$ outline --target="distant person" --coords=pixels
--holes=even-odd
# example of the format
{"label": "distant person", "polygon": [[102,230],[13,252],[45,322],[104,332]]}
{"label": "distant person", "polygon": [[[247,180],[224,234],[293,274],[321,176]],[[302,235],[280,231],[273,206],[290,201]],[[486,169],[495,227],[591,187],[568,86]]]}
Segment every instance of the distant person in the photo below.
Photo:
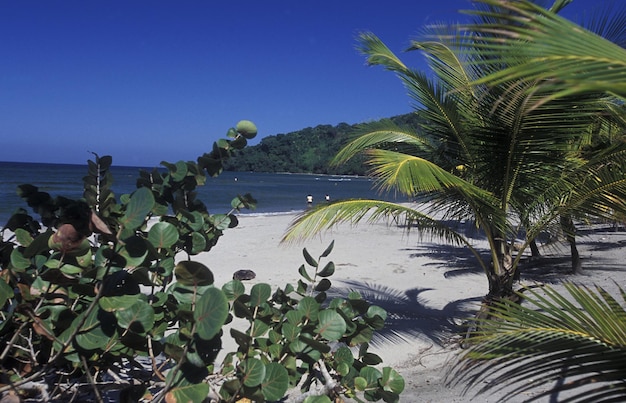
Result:
{"label": "distant person", "polygon": [[313,196],[310,194],[308,194],[306,200],[307,198],[307,204],[310,205],[313,203]]}

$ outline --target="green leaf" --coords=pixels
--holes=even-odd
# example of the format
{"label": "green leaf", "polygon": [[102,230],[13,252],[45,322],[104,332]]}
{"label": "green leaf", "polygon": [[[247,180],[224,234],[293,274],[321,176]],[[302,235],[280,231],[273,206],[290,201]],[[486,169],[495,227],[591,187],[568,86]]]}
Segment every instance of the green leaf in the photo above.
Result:
{"label": "green leaf", "polygon": [[324,395],[322,396],[310,396],[306,397],[303,403],[332,403],[332,401],[328,396]]}
{"label": "green leaf", "polygon": [[20,251],[16,248],[11,251],[10,258],[11,265],[16,269],[23,271],[24,270],[30,266],[30,260],[24,257]]}
{"label": "green leaf", "polygon": [[257,319],[253,323],[254,327],[252,332],[251,332],[250,336],[255,337],[260,337],[266,333],[269,329],[269,325]]}
{"label": "green leaf", "polygon": [[153,328],[155,320],[154,310],[150,304],[140,299],[127,309],[114,311],[119,325],[123,329],[129,329],[135,333],[140,334],[145,334]]}
{"label": "green leaf", "polygon": [[151,227],[148,233],[148,241],[156,248],[169,248],[176,243],[179,239],[179,235],[177,230],[175,226],[167,222],[158,222]]}
{"label": "green leaf", "polygon": [[124,243],[123,247],[119,251],[119,255],[125,259],[125,266],[131,268],[137,267],[141,265],[145,260],[148,253],[148,250],[145,239],[137,235],[130,236],[132,237],[124,239]]}
{"label": "green leaf", "polygon": [[320,309],[320,305],[314,298],[310,297],[304,297],[299,303],[297,307],[297,311],[301,312],[303,315],[311,321],[318,321],[318,314]]}
{"label": "green leaf", "polygon": [[354,359],[351,349],[346,346],[340,346],[335,352],[334,358],[337,363],[345,363],[351,366],[354,361]]}
{"label": "green leaf", "polygon": [[333,262],[328,262],[324,268],[319,272],[318,271],[318,276],[323,277],[328,277],[334,274],[335,270],[335,266]]}
{"label": "green leaf", "polygon": [[318,263],[310,254],[306,248],[304,248],[303,251],[303,255],[305,259],[306,262],[311,266],[316,268],[318,267]]}
{"label": "green leaf", "polygon": [[389,367],[384,367],[383,370],[382,378],[379,383],[385,391],[394,393],[399,394],[404,390],[405,384],[403,377],[399,373],[393,369]]}
{"label": "green leaf", "polygon": [[241,281],[237,280],[231,280],[222,286],[222,290],[227,297],[230,302],[236,299],[241,295],[245,294],[245,287]]}
{"label": "green leaf", "polygon": [[334,239],[329,245],[326,250],[322,253],[321,257],[326,257],[332,252],[334,245]]}
{"label": "green leaf", "polygon": [[295,341],[298,337],[300,333],[300,327],[294,325],[288,322],[285,322],[282,327],[281,332],[282,336],[289,342],[291,342]]}
{"label": "green leaf", "polygon": [[64,264],[60,267],[60,271],[66,275],[72,277],[82,272],[83,268],[76,266],[68,264]]}
{"label": "green leaf", "polygon": [[322,292],[326,291],[331,287],[331,283],[329,279],[324,278],[314,287],[315,291]]}
{"label": "green leaf", "polygon": [[267,284],[263,283],[259,283],[254,285],[251,289],[250,294],[250,304],[253,306],[259,306],[268,301],[270,297],[272,292],[271,287]]}
{"label": "green leaf", "polygon": [[206,248],[207,244],[205,236],[198,232],[193,232],[192,235],[192,241],[191,254],[197,254],[202,252]]}
{"label": "green leaf", "polygon": [[112,296],[105,296],[101,297],[98,302],[100,307],[107,312],[114,312],[118,310],[122,310],[130,308],[134,304],[141,298],[141,294],[136,294],[132,295]]}
{"label": "green leaf", "polygon": [[345,322],[341,315],[335,311],[326,309],[319,312],[318,319],[319,323],[316,328],[316,332],[329,341],[336,341],[340,339],[345,332],[347,327]]}
{"label": "green leaf", "polygon": [[150,189],[143,187],[136,190],[131,196],[124,215],[119,221],[124,228],[134,230],[141,226],[154,206],[155,202],[154,197]]}
{"label": "green leaf", "polygon": [[378,388],[378,381],[382,376],[379,370],[373,367],[367,366],[360,370],[359,376],[366,380],[366,388]]}
{"label": "green leaf", "polygon": [[180,261],[175,267],[175,273],[177,281],[183,285],[190,286],[199,286],[212,285],[214,282],[214,277],[210,269],[203,264],[195,261]]}
{"label": "green leaf", "polygon": [[215,227],[220,230],[225,230],[229,228],[231,221],[230,217],[228,215],[222,214],[216,214],[212,216],[214,223]]}
{"label": "green leaf", "polygon": [[263,395],[267,401],[277,401],[285,395],[289,385],[289,378],[287,370],[279,363],[271,362],[266,365],[266,372],[265,377],[261,386]]}
{"label": "green leaf", "polygon": [[367,381],[365,378],[361,377],[357,377],[354,379],[355,389],[359,391],[364,391],[367,387]]}
{"label": "green leaf", "polygon": [[304,264],[302,264],[299,269],[298,271],[301,276],[306,280],[310,282],[314,281],[313,280],[309,275],[306,270],[306,268]]}
{"label": "green leaf", "polygon": [[252,358],[248,358],[242,362],[242,372],[243,384],[249,387],[253,387],[257,386],[261,384],[265,378],[266,372],[266,368],[261,360]]}
{"label": "green leaf", "polygon": [[206,400],[210,390],[209,384],[205,383],[198,383],[195,384],[172,388],[166,395],[165,400],[168,403],[174,402],[179,403],[185,402],[200,403]]}
{"label": "green leaf", "polygon": [[369,365],[377,365],[381,363],[382,363],[382,359],[377,355],[373,353],[366,353],[361,356],[361,361],[366,364]]}
{"label": "green leaf", "polygon": [[12,287],[3,280],[5,279],[0,279],[0,307],[4,306],[7,300],[14,297],[14,292]]}
{"label": "green leaf", "polygon": [[22,228],[16,228],[14,232],[16,239],[21,246],[28,247],[31,243],[33,240],[33,238],[28,231],[27,231]]}
{"label": "green leaf", "polygon": [[217,335],[225,323],[228,316],[229,308],[228,302],[225,294],[219,288],[209,288],[200,298],[194,311],[194,318],[197,323],[198,336],[205,340],[209,340]]}

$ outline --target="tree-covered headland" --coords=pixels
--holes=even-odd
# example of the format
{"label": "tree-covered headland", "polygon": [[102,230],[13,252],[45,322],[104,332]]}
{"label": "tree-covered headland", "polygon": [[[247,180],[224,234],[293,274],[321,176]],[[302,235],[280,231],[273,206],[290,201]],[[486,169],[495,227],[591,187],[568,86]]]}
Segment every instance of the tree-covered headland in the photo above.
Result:
{"label": "tree-covered headland", "polygon": [[[225,165],[225,170],[245,172],[251,171],[258,172],[281,172],[343,175],[367,175],[367,168],[363,163],[363,158],[356,158],[339,166],[331,166],[330,162],[338,152],[352,137],[360,128],[361,124],[350,125],[346,123],[341,123],[335,126],[329,125],[320,125],[303,129],[285,134],[278,134],[265,137],[256,145],[247,147],[237,151]],[[414,127],[417,123],[417,116],[413,114],[394,116],[389,119],[396,124]]]}

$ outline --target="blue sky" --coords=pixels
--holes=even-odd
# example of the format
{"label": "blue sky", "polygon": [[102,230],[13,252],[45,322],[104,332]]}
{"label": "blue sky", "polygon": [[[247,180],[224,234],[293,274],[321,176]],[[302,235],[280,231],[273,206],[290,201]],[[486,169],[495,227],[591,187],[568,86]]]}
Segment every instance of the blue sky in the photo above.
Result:
{"label": "blue sky", "polygon": [[[94,153],[113,155],[115,165],[157,166],[160,161],[194,160],[241,119],[254,120],[260,131],[254,145],[264,136],[285,133],[320,124],[357,123],[410,112],[411,105],[403,87],[394,75],[379,68],[366,67],[364,57],[355,50],[357,33],[371,30],[393,50],[401,53],[424,25],[440,22],[455,22],[464,17],[456,11],[473,7],[469,0],[420,1],[416,0],[356,1],[331,0],[305,1],[283,0],[193,1],[116,1],[1,1],[0,6],[0,161],[83,163]],[[598,0],[574,0],[569,13],[573,15],[597,5]],[[418,53],[402,55],[409,64],[420,64],[421,58]]]}

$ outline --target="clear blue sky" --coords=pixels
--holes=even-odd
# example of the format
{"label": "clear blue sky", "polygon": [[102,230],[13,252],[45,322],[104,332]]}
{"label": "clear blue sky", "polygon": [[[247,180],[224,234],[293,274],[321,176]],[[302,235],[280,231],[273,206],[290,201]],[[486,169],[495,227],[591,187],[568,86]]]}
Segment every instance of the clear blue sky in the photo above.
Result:
{"label": "clear blue sky", "polygon": [[[320,124],[357,123],[410,112],[410,101],[398,79],[390,72],[364,65],[364,57],[354,49],[358,32],[373,31],[393,50],[401,53],[424,25],[439,22],[455,22],[464,17],[456,11],[473,7],[469,0],[420,1],[416,0],[317,0],[159,1],[82,0],[72,1],[25,1],[1,1],[0,7],[0,161],[83,163],[94,153],[113,155],[115,165],[157,166],[160,161],[194,160],[241,119],[253,120],[260,130],[254,145],[264,136],[285,133]],[[569,13],[591,8],[598,0],[574,0]],[[417,53],[403,56],[411,65],[422,59]]]}

